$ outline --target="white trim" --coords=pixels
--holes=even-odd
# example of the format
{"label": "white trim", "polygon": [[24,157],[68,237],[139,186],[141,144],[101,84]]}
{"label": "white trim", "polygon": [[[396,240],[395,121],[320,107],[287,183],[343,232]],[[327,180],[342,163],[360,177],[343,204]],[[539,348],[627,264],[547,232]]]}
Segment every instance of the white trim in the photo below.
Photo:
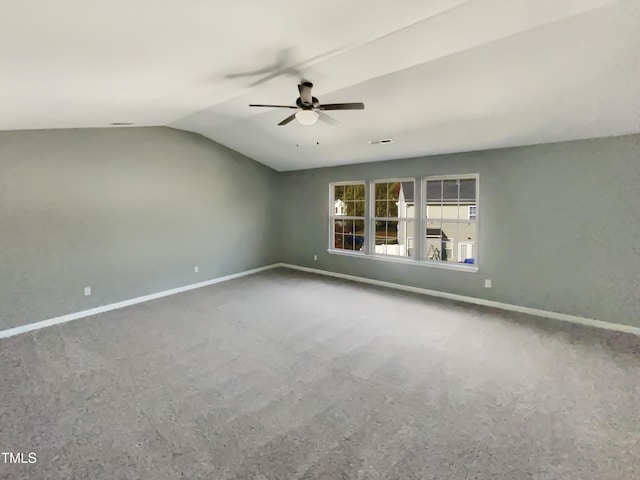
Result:
{"label": "white trim", "polygon": [[327,249],[327,252],[331,254],[343,255],[348,256],[365,258],[369,258],[371,256],[366,254],[365,255],[364,251],[359,250],[339,249],[335,249],[329,248],[331,249]]}
{"label": "white trim", "polygon": [[401,177],[397,178],[377,179],[370,180],[372,181],[370,182],[374,184],[381,183],[395,183],[414,182],[416,181],[416,177]]}
{"label": "white trim", "polygon": [[281,263],[274,264],[217,278],[210,280],[168,290],[97,307],[90,309],[61,316],[0,331],[0,339],[14,336],[20,334],[60,324],[110,311],[172,295],[212,285],[234,279],[271,269],[283,266]]}
{"label": "white trim", "polygon": [[365,185],[367,181],[363,180],[356,180],[352,181],[346,181],[330,182],[330,186],[337,186],[354,185],[358,184]]}
{"label": "white trim", "polygon": [[517,312],[586,326],[627,333],[640,336],[640,327],[636,327],[560,313],[504,303],[472,297],[404,285],[400,284],[322,270],[289,264],[281,263],[280,267],[328,276],[400,290],[468,303],[496,308],[503,310]]}
{"label": "white trim", "polygon": [[385,254],[365,254],[362,252],[349,250],[333,249],[330,248],[326,250],[330,254],[335,254],[381,261],[412,265],[426,267],[438,268],[450,270],[462,271],[472,273],[478,272],[478,267],[471,264],[447,263],[447,262],[428,260],[415,260],[409,257],[404,257]]}
{"label": "white trim", "polygon": [[431,180],[443,180],[466,179],[471,179],[480,177],[478,173],[474,173],[470,174],[459,174],[437,175],[430,175],[422,177],[423,178]]}

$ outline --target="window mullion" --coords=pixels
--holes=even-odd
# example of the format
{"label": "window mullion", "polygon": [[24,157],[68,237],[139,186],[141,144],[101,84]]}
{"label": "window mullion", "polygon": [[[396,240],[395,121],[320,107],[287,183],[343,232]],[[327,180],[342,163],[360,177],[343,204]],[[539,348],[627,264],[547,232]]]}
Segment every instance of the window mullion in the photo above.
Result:
{"label": "window mullion", "polygon": [[375,222],[372,218],[375,213],[375,201],[374,182],[368,181],[366,183],[366,197],[367,201],[365,207],[365,229],[366,235],[365,250],[365,254],[368,255],[375,251],[373,246],[375,241],[372,233],[375,228]]}
{"label": "window mullion", "polygon": [[414,184],[414,228],[413,253],[412,258],[415,260],[423,259],[424,245],[426,238],[425,206],[426,200],[424,193],[424,178],[416,178]]}

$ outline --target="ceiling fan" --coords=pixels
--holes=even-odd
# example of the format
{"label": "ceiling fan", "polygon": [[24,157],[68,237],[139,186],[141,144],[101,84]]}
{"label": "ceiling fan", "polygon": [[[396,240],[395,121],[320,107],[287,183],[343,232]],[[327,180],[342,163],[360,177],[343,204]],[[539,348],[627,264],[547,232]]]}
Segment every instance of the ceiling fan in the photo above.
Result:
{"label": "ceiling fan", "polygon": [[323,111],[338,110],[364,110],[364,103],[348,103],[320,104],[319,100],[310,93],[314,85],[310,82],[305,81],[297,86],[300,95],[296,102],[296,106],[282,105],[274,105],[252,104],[248,106],[253,107],[284,108],[299,110],[286,118],[277,125],[281,126],[286,125],[295,119],[302,125],[314,125],[319,119],[325,122],[337,126],[341,124]]}

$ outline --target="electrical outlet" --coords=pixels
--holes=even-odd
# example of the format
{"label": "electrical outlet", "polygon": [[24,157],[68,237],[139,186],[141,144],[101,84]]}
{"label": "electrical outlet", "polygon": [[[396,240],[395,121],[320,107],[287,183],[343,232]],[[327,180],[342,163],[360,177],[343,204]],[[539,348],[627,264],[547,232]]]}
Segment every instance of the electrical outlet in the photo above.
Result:
{"label": "electrical outlet", "polygon": [[199,272],[199,268],[198,266],[194,266],[194,273],[198,273]]}
{"label": "electrical outlet", "polygon": [[84,288],[84,295],[86,296],[90,296],[92,292],[92,290],[90,286],[88,286]]}
{"label": "electrical outlet", "polygon": [[317,261],[318,258],[317,255],[314,255],[313,259],[314,257],[314,261]]}
{"label": "electrical outlet", "polygon": [[491,279],[485,279],[485,288],[490,288],[492,287],[492,283]]}

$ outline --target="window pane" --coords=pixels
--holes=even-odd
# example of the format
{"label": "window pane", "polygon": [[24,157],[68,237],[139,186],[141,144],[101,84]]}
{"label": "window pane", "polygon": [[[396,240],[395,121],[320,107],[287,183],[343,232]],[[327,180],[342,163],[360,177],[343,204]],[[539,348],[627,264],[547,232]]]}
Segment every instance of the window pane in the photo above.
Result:
{"label": "window pane", "polygon": [[365,240],[364,233],[359,234],[355,225],[352,232],[344,235],[345,239],[344,241],[345,245],[345,249],[347,249],[356,251],[360,251],[364,249]]}
{"label": "window pane", "polygon": [[355,216],[365,217],[365,202],[363,201],[356,201],[355,204]]}
{"label": "window pane", "polygon": [[442,217],[442,207],[441,203],[428,203],[426,206],[426,215],[428,219],[440,220]]}
{"label": "window pane", "polygon": [[476,203],[476,179],[461,179],[460,182],[460,201],[466,203]]}
{"label": "window pane", "polygon": [[388,215],[388,202],[385,200],[376,200],[375,203],[375,217],[387,217]]}
{"label": "window pane", "polygon": [[440,204],[442,199],[442,180],[434,180],[432,181],[427,181],[426,184],[427,203],[429,204],[433,203],[436,204]]}
{"label": "window pane", "polygon": [[345,232],[346,231],[344,230],[349,231],[351,227],[351,220],[335,220],[334,223],[334,232],[337,234],[341,234]]}
{"label": "window pane", "polygon": [[457,223],[448,223],[437,220],[430,220],[426,222],[426,244],[425,259],[434,261],[455,262],[454,252],[455,248],[454,242],[457,235]]}
{"label": "window pane", "polygon": [[[405,182],[377,182],[374,184],[375,204],[374,216],[380,218],[406,218],[413,215],[414,197],[414,181],[407,181]],[[408,212],[411,208],[411,213]]]}
{"label": "window pane", "polygon": [[399,242],[403,242],[406,246],[406,256],[410,257],[413,255],[414,249],[418,246],[418,242],[415,236],[415,228],[414,221],[411,220],[404,222],[406,226],[404,233],[400,232],[399,238]]}
{"label": "window pane", "polygon": [[443,180],[443,199],[444,203],[458,203],[458,182],[460,181],[453,179],[455,180]]}
{"label": "window pane", "polygon": [[459,222],[443,222],[434,220],[432,221],[427,221],[427,231],[425,259],[435,261],[441,261],[449,263],[464,264],[477,264],[477,223],[461,221]]}
{"label": "window pane", "polygon": [[[451,219],[456,220],[460,217],[459,200],[459,180],[443,180],[443,187],[442,214],[442,219]],[[461,217],[465,219],[465,216]]]}
{"label": "window pane", "polygon": [[388,185],[387,194],[387,199],[395,202],[396,201],[398,200],[400,191],[400,183],[398,182],[393,182],[386,184]]}
{"label": "window pane", "polygon": [[365,199],[365,186],[361,184],[359,184],[355,186],[354,191],[354,198],[355,200],[364,201]]}
{"label": "window pane", "polygon": [[399,213],[399,209],[398,202],[396,201],[389,201],[388,204],[388,212],[387,216],[390,217],[397,218]]}
{"label": "window pane", "polygon": [[[393,215],[396,216],[405,218],[413,216],[414,196],[414,181],[409,181],[407,182],[402,182],[400,187],[400,191],[397,204],[394,204],[394,211]],[[397,210],[397,213],[394,212]]]}
{"label": "window pane", "polygon": [[398,256],[407,257],[411,255],[415,244],[414,237],[413,221],[378,221],[376,225],[375,252],[377,254]]}
{"label": "window pane", "polygon": [[402,182],[402,195],[405,202],[409,205],[415,205],[415,200],[414,196],[415,194],[415,181],[408,181],[406,182]]}
{"label": "window pane", "polygon": [[387,184],[385,183],[375,183],[374,189],[375,191],[375,200],[386,200],[387,198]]}
{"label": "window pane", "polygon": [[344,200],[344,186],[340,185],[341,186],[335,186],[334,189],[334,200]]}
{"label": "window pane", "polygon": [[345,215],[350,216],[355,216],[355,202],[353,201],[348,201],[346,202],[345,203]]}
{"label": "window pane", "polygon": [[427,201],[425,211],[426,218],[450,220],[465,220],[469,219],[469,205],[475,205],[477,201],[475,197],[476,191],[476,179],[467,179],[461,180],[453,179],[451,180],[435,180],[427,182]]}
{"label": "window pane", "polygon": [[348,221],[346,220],[334,220],[334,236],[333,243],[332,247],[336,249],[344,249],[344,241],[343,243],[344,237],[343,232]]}
{"label": "window pane", "polygon": [[470,218],[475,220],[475,206],[472,206],[465,202],[461,202],[458,206],[449,206],[445,205],[443,208],[443,214],[442,218],[449,220],[457,220],[464,221],[470,219]]}
{"label": "window pane", "polygon": [[425,259],[430,260],[439,261],[442,257],[443,241],[442,222],[440,221],[431,220],[426,222],[426,230]]}
{"label": "window pane", "polygon": [[351,184],[352,185],[345,185],[345,198],[347,201],[351,201],[355,200],[355,195],[354,193],[355,189],[355,185]]}
{"label": "window pane", "polygon": [[383,245],[397,241],[397,222],[387,221],[375,221],[375,245]]}
{"label": "window pane", "polygon": [[473,222],[462,222],[458,224],[457,260],[460,263],[473,264],[477,264],[477,223]]}
{"label": "window pane", "polygon": [[337,249],[354,250],[362,250],[364,246],[364,220],[336,220],[334,223],[334,241],[333,248]]}
{"label": "window pane", "polygon": [[467,211],[465,206],[460,206],[456,203],[446,203],[441,206],[442,215],[441,218],[447,220],[451,220],[466,219]]}
{"label": "window pane", "polygon": [[355,235],[353,234],[345,234],[344,237],[344,249],[347,250],[355,250]]}
{"label": "window pane", "polygon": [[430,219],[441,219],[443,214],[442,207],[442,180],[426,181],[426,193],[427,203],[425,207],[425,215]]}

